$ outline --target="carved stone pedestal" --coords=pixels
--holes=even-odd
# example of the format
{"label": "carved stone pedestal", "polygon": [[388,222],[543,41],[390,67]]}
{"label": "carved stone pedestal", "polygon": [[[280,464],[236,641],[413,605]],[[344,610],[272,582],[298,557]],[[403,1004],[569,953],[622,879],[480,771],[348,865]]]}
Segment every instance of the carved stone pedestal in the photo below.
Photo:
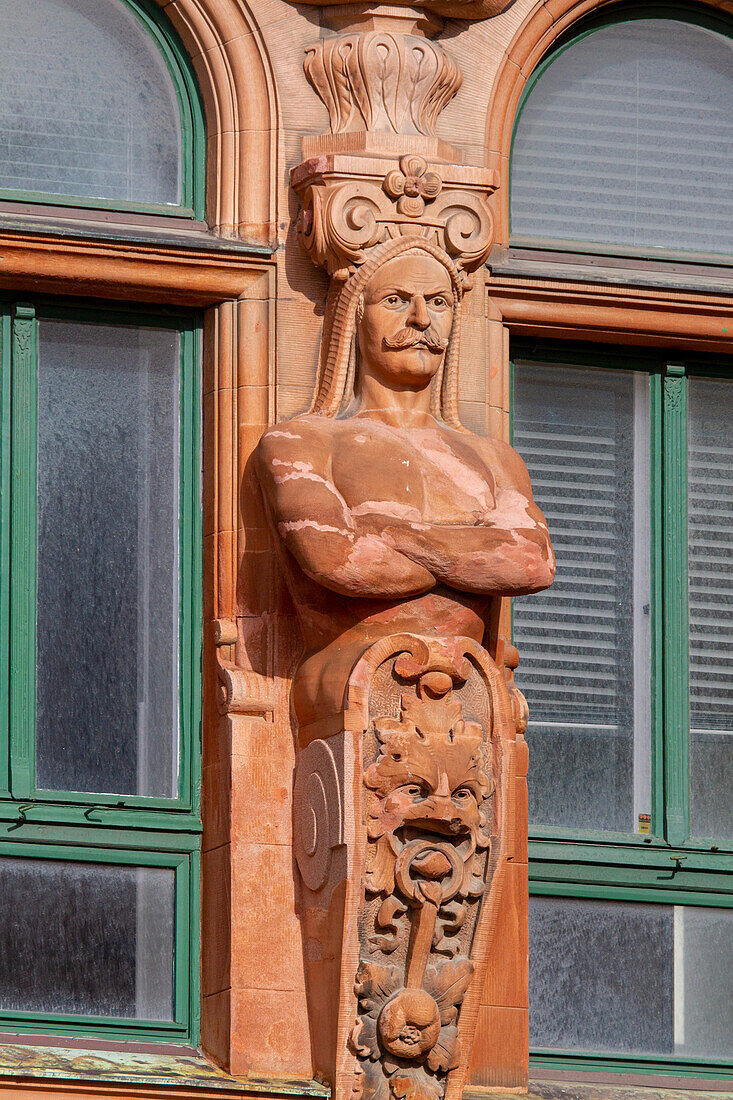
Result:
{"label": "carved stone pedestal", "polygon": [[335,1100],[356,1096],[377,1100],[393,1097],[409,1100],[457,1100],[466,1080],[466,1054],[472,1042],[489,943],[491,939],[514,816],[511,808],[515,723],[506,676],[471,638],[440,639],[398,633],[381,639],[363,651],[344,683],[344,710],[326,723],[339,731],[324,737],[312,727],[301,728],[294,798],[294,844],[302,882],[301,911],[313,1047],[317,1070],[334,1083]]}

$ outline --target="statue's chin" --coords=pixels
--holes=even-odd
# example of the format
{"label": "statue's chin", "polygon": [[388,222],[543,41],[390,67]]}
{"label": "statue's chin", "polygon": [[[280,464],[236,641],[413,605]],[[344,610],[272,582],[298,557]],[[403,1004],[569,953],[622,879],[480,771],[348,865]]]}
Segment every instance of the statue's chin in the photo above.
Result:
{"label": "statue's chin", "polygon": [[432,351],[427,346],[414,346],[402,349],[391,349],[383,354],[379,373],[381,380],[389,386],[401,386],[421,389],[428,386],[439,370],[444,353]]}

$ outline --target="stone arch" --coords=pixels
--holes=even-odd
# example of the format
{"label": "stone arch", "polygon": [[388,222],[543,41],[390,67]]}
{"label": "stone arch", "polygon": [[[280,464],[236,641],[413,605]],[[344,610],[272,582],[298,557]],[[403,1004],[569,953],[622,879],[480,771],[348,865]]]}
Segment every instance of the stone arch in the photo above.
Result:
{"label": "stone arch", "polygon": [[[515,117],[524,90],[534,70],[556,40],[573,24],[594,11],[612,6],[618,0],[547,0],[543,3],[536,3],[518,28],[504,54],[489,102],[485,135],[486,163],[500,172],[501,184],[495,196],[496,243],[505,248],[509,242],[509,179],[512,136]],[[732,7],[729,0],[702,0],[701,6],[718,12],[731,13]]]}
{"label": "stone arch", "polygon": [[274,79],[255,19],[241,0],[156,0],[179,34],[188,52],[198,78],[207,124],[206,171],[206,205],[209,224],[218,234],[269,244],[276,240],[277,105]]}

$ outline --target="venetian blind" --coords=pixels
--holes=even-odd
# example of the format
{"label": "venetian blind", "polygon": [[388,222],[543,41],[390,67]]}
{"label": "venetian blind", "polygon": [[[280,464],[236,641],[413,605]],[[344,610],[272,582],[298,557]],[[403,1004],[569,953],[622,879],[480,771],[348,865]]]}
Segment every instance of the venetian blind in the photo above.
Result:
{"label": "venetian blind", "polygon": [[733,382],[692,378],[689,384],[688,498],[690,658],[690,733],[691,825],[694,836],[733,836],[733,800],[730,793],[733,786],[733,426]]}
{"label": "venetian blind", "polygon": [[[633,732],[637,724],[642,741],[649,736],[638,713],[634,680],[648,678],[648,653],[640,673],[635,663],[635,643],[645,651],[648,616],[648,569],[635,578],[632,566],[647,503],[648,463],[642,454],[646,415],[643,399],[634,400],[640,383],[648,388],[648,377],[625,373],[517,363],[515,367],[514,444],[528,466],[536,499],[547,518],[558,564],[555,585],[545,593],[514,601],[514,637],[522,658],[517,679],[530,704],[530,815],[533,823],[631,831],[638,811],[647,809],[638,779],[644,772]],[[640,706],[649,694],[642,688]]]}
{"label": "venetian blind", "polygon": [[178,204],[181,200],[181,118],[175,88],[165,60],[145,27],[124,0],[0,0],[0,189],[156,204]]}
{"label": "venetian blind", "polygon": [[708,28],[671,19],[633,19],[596,30],[558,54],[534,85],[519,116],[513,149],[511,202],[512,234],[520,236],[604,243],[641,248],[658,247],[706,252],[733,253],[733,40]]}

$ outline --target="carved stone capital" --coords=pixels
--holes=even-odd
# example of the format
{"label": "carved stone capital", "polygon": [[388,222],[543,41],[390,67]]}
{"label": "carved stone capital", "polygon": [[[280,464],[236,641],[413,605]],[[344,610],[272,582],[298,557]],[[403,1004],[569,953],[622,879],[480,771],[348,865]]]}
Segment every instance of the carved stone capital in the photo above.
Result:
{"label": "carved stone capital", "polygon": [[498,174],[493,170],[429,162],[418,156],[402,156],[397,168],[393,159],[368,159],[331,154],[306,161],[292,171],[291,183],[303,203],[297,226],[300,242],[315,264],[325,267],[331,275],[344,278],[353,268],[362,264],[372,246],[403,236],[420,236],[441,247],[465,271],[473,271],[487,256],[493,242],[493,219],[486,199],[498,185]]}

